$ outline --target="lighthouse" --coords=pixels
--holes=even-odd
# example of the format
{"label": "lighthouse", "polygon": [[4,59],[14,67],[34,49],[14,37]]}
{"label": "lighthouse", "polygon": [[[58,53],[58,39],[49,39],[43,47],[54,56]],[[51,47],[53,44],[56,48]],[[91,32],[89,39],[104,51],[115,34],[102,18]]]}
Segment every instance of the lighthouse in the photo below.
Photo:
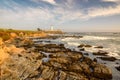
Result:
{"label": "lighthouse", "polygon": [[50,28],[51,32],[52,31],[54,30],[52,25]]}

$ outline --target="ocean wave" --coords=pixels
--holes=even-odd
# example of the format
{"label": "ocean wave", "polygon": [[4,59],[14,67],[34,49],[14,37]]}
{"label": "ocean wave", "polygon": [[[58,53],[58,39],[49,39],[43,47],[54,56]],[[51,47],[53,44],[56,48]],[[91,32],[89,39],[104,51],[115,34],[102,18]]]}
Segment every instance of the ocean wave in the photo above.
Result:
{"label": "ocean wave", "polygon": [[74,41],[87,40],[104,40],[113,39],[113,40],[117,38],[111,37],[106,37],[94,36],[85,36],[82,38],[75,38],[71,37],[62,39],[62,41]]}
{"label": "ocean wave", "polygon": [[85,36],[79,40],[103,40],[112,39],[116,39],[112,37],[106,37],[94,36]]}
{"label": "ocean wave", "polygon": [[80,44],[81,43],[69,42],[66,44],[74,46],[79,46]]}
{"label": "ocean wave", "polygon": [[69,37],[70,38],[65,38],[61,40],[63,41],[75,41],[79,40],[79,38],[75,38]]}

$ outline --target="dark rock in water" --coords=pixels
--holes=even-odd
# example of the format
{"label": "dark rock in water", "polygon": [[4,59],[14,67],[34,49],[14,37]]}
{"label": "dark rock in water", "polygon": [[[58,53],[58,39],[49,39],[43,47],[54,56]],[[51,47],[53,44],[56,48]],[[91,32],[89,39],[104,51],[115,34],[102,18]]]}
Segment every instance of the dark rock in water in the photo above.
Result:
{"label": "dark rock in water", "polygon": [[109,53],[101,50],[97,51],[99,52],[93,52],[93,55],[98,55],[107,56],[105,55]]}
{"label": "dark rock in water", "polygon": [[97,59],[95,58],[92,60],[95,62],[97,62]]}
{"label": "dark rock in water", "polygon": [[112,78],[112,74],[111,70],[104,65],[100,64],[95,64],[93,67],[93,76],[97,78],[99,78],[105,80],[111,80]]}
{"label": "dark rock in water", "polygon": [[78,49],[81,51],[85,51],[85,49],[83,48]]}
{"label": "dark rock in water", "polygon": [[119,64],[117,61],[116,64]]}
{"label": "dark rock in water", "polygon": [[85,53],[83,54],[88,56],[90,54],[87,53]]}
{"label": "dark rock in water", "polygon": [[83,44],[81,44],[77,47],[80,48],[86,46]]}
{"label": "dark rock in water", "polygon": [[85,62],[86,64],[91,65],[93,63],[92,59],[91,59],[88,57],[83,57],[83,60],[82,58],[81,62]]}
{"label": "dark rock in water", "polygon": [[116,67],[115,67],[119,72],[120,70],[120,66]]}
{"label": "dark rock in water", "polygon": [[96,48],[103,48],[103,46],[95,46],[97,47],[93,47]]}
{"label": "dark rock in water", "polygon": [[93,47],[91,45],[85,44],[81,44],[77,47],[79,48],[86,47]]}
{"label": "dark rock in water", "polygon": [[85,47],[93,47],[90,45],[85,45]]}
{"label": "dark rock in water", "polygon": [[64,47],[64,44],[59,44],[59,46]]}
{"label": "dark rock in water", "polygon": [[114,57],[96,57],[106,61],[113,61],[118,60]]}

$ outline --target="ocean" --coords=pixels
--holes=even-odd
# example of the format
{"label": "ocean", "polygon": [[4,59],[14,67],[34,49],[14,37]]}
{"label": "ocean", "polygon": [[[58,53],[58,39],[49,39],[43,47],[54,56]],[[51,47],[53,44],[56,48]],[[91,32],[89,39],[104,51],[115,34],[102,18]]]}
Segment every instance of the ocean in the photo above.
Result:
{"label": "ocean", "polygon": [[103,50],[109,53],[108,55],[110,56],[117,57],[115,58],[120,59],[120,33],[106,32],[86,32],[82,33],[70,33],[64,34],[68,36],[74,35],[72,36],[83,36],[83,38],[78,38],[70,37],[61,39],[61,40],[64,44],[65,42],[67,46],[70,46],[74,48],[75,47],[79,46],[81,44],[88,44],[92,46],[92,47],[88,48],[86,48],[86,51],[93,52],[99,51],[98,50],[97,48],[93,48],[96,46],[104,46],[102,47],[104,48],[100,49],[99,50]]}
{"label": "ocean", "polygon": [[[51,43],[60,44],[64,44],[65,47],[71,49],[71,50],[80,51],[78,47],[81,44],[87,44],[93,46],[91,47],[85,47],[85,51],[82,52],[85,53],[83,52],[87,53],[86,52],[90,55],[84,55],[90,57],[92,59],[96,58],[98,62],[99,63],[103,64],[110,68],[112,72],[113,78],[112,80],[120,80],[120,72],[115,68],[119,66],[120,66],[120,32],[115,33],[117,32],[89,32],[75,33],[71,32],[73,33],[67,33],[58,35],[56,36],[58,36],[60,36],[56,39],[42,39],[42,43],[46,44]],[[113,57],[114,57],[118,60],[112,61],[108,61],[102,60],[96,57],[102,57],[100,56],[96,56],[91,53],[96,52],[100,50],[102,50],[109,53],[106,55]],[[97,46],[103,46],[103,48],[93,48]],[[39,41],[41,41],[41,39],[36,40]],[[49,57],[48,59],[44,59],[47,61],[48,61]],[[83,37],[80,37],[81,36]]]}

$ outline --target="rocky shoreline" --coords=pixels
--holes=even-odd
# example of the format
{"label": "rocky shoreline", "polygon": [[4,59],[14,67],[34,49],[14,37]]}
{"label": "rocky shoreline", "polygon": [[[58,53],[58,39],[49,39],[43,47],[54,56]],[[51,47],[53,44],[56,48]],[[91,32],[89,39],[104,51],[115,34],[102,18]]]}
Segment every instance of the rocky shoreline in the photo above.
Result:
{"label": "rocky shoreline", "polygon": [[[0,54],[4,56],[0,57],[0,67],[1,65],[0,72],[1,72],[0,75],[1,80],[112,80],[112,73],[110,69],[104,65],[97,62],[95,59],[93,60],[88,57],[83,55],[82,50],[80,51],[72,51],[72,50],[65,47],[64,44],[53,44],[49,42],[47,43],[49,44],[35,44],[35,42],[28,38],[14,38],[14,39],[7,42],[3,42],[1,38],[1,42],[0,47],[1,47],[0,52]],[[86,47],[91,47],[88,45],[86,45]]]}

